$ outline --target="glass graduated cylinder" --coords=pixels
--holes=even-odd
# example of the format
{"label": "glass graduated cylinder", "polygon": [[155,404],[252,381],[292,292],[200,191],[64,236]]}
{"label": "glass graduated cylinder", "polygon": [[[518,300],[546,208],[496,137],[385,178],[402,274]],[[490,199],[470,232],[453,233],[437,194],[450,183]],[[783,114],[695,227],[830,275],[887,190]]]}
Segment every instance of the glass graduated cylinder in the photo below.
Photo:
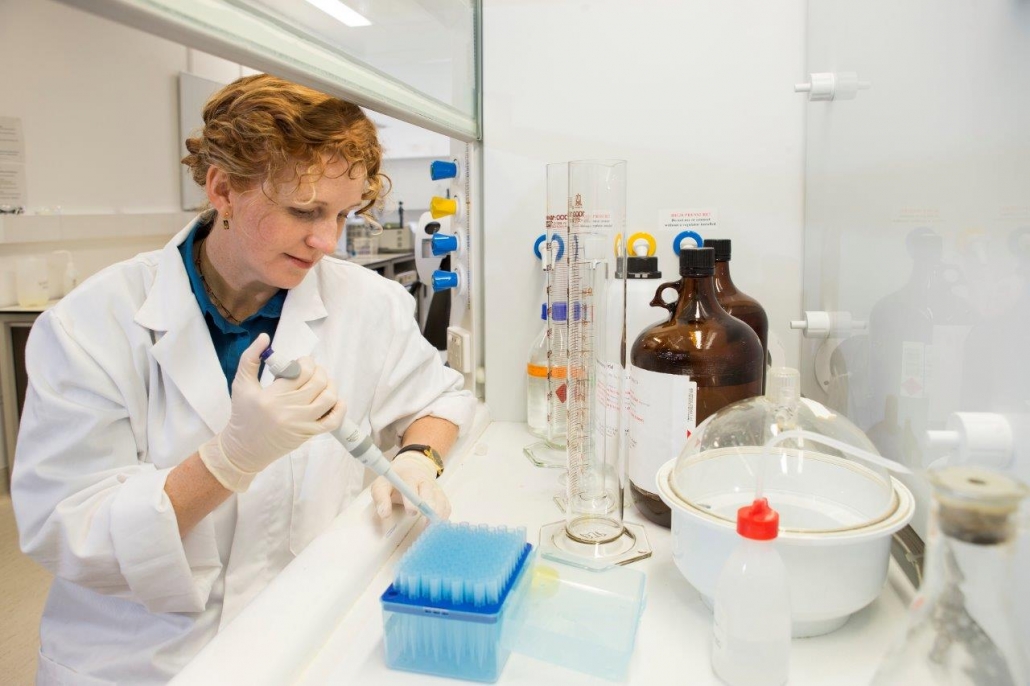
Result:
{"label": "glass graduated cylinder", "polygon": [[623,535],[624,442],[620,425],[622,380],[620,350],[609,344],[607,333],[610,318],[616,317],[621,328],[625,326],[624,280],[617,279],[617,259],[625,259],[625,164],[620,162],[574,163],[569,164],[568,294],[570,303],[579,316],[569,318],[568,438],[569,474],[567,487],[566,532],[571,539],[584,543],[607,543]]}

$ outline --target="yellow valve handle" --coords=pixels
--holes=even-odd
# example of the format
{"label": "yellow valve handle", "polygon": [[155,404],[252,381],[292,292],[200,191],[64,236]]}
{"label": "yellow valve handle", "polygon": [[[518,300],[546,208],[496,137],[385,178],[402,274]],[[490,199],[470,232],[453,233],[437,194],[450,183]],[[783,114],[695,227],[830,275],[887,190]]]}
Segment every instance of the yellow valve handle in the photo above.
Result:
{"label": "yellow valve handle", "polygon": [[457,214],[458,208],[457,199],[453,198],[449,199],[440,197],[432,197],[430,204],[430,212],[432,217],[436,219]]}
{"label": "yellow valve handle", "polygon": [[631,235],[627,243],[627,254],[630,256],[635,256],[634,245],[640,240],[646,240],[648,248],[646,255],[649,256],[654,256],[656,252],[657,247],[655,238],[651,234],[644,232],[638,232]]}
{"label": "yellow valve handle", "polygon": [[[628,240],[626,246],[627,256],[636,256],[633,247],[638,240],[646,240],[648,247],[647,256],[653,256],[656,252],[657,246],[655,238],[651,234],[644,232],[638,232],[631,235]],[[614,239],[613,250],[617,257],[620,253],[620,243],[622,239],[622,234],[618,233]]]}

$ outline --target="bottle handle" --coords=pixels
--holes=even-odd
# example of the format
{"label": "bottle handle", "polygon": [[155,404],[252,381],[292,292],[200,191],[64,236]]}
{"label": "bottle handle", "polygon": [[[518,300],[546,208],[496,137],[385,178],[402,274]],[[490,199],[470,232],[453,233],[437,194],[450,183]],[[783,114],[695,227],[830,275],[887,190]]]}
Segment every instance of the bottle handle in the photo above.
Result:
{"label": "bottle handle", "polygon": [[[675,281],[663,283],[657,289],[654,297],[650,303],[651,307],[662,307],[668,310],[670,314],[674,317],[678,303],[679,297],[681,293],[682,281]],[[675,290],[677,294],[677,298],[671,302],[666,302],[662,296],[663,292],[669,288]]]}

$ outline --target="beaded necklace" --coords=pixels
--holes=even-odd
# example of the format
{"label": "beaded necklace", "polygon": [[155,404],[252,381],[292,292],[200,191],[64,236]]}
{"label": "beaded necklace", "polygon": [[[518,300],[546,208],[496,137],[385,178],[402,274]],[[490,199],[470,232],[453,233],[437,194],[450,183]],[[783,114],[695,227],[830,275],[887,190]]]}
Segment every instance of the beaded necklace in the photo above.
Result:
{"label": "beaded necklace", "polygon": [[219,312],[232,324],[239,325],[242,321],[235,317],[228,308],[224,306],[214,293],[212,289],[206,280],[201,263],[201,259],[202,241],[195,244],[195,248],[194,261],[198,275],[209,298]]}

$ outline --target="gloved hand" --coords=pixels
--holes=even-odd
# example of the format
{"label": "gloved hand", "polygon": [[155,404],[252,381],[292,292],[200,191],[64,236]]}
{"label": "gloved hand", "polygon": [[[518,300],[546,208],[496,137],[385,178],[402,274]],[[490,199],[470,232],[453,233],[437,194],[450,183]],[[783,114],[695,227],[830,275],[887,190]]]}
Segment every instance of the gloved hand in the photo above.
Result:
{"label": "gloved hand", "polygon": [[[442,519],[447,519],[451,511],[450,503],[443,491],[436,482],[437,470],[436,465],[424,455],[409,451],[397,455],[392,462],[392,470],[414,489],[421,498],[427,502]],[[378,515],[382,518],[388,517],[392,509],[392,503],[403,503],[408,514],[417,514],[418,510],[406,500],[384,477],[380,476],[371,484],[371,495]]]}
{"label": "gloved hand", "polygon": [[323,368],[316,366],[309,356],[298,359],[301,371],[296,379],[280,378],[264,389],[259,382],[260,354],[269,346],[268,334],[260,334],[242,355],[232,387],[232,405],[230,421],[221,432],[200,447],[199,456],[207,468],[224,487],[237,493],[246,491],[254,477],[275,460],[297,448],[312,437],[338,428],[345,415],[345,404],[338,399],[335,386]]}

